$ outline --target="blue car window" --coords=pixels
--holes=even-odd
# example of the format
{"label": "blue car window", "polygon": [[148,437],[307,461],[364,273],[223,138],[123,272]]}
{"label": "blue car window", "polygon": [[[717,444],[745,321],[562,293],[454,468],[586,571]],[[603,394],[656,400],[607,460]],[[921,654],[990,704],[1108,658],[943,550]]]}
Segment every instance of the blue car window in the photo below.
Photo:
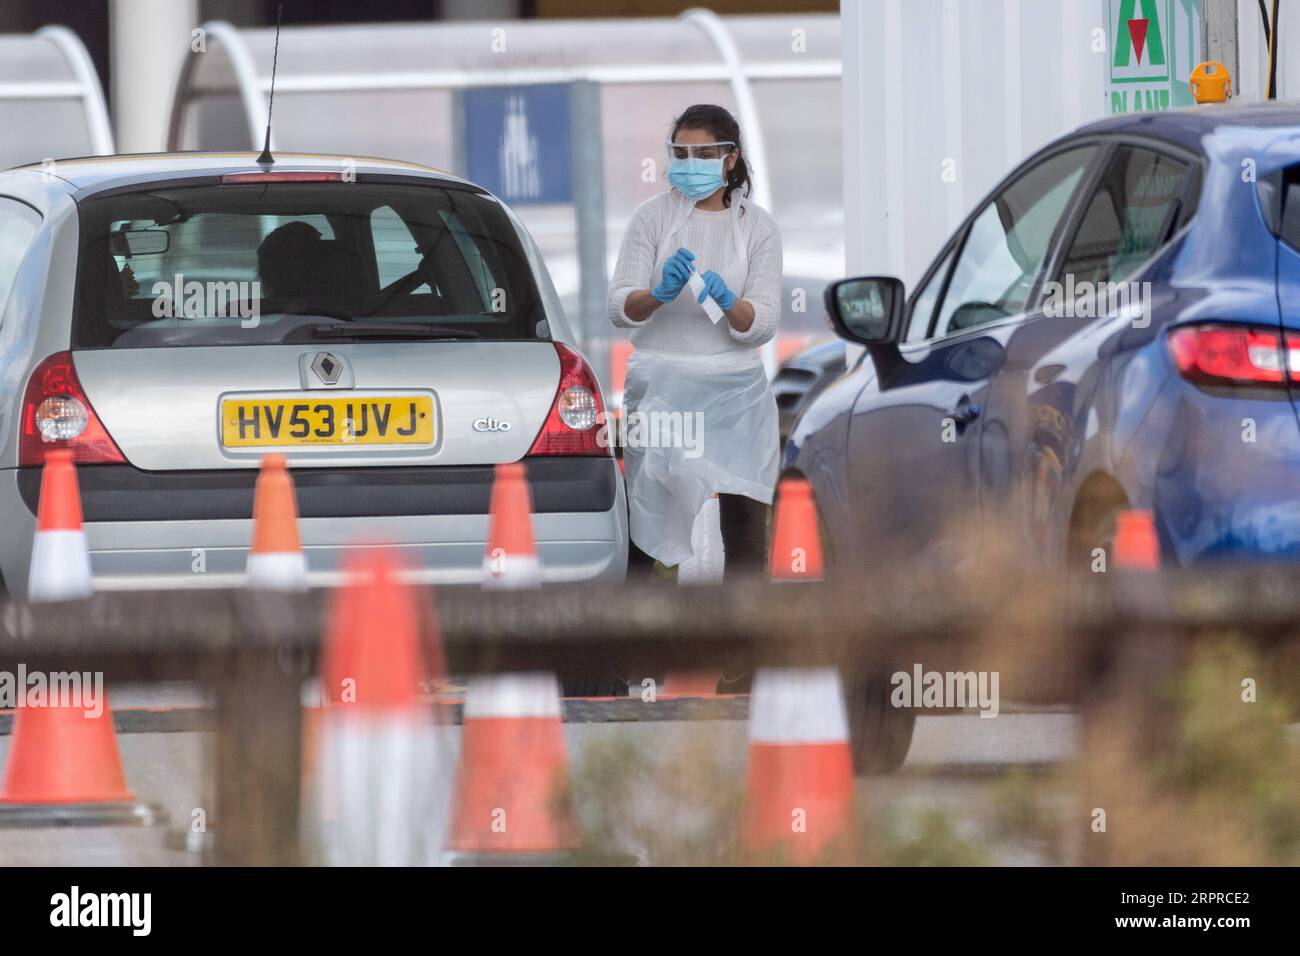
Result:
{"label": "blue car window", "polygon": [[1044,263],[1058,225],[1094,153],[1093,145],[1057,153],[1032,167],[993,198],[972,223],[939,310],[933,335],[941,336],[993,322],[1022,312]]}
{"label": "blue car window", "polygon": [[909,321],[905,341],[910,342],[922,341],[926,338],[938,299],[955,253],[950,250],[941,263],[932,274],[928,282],[916,295]]}
{"label": "blue car window", "polygon": [[1188,164],[1151,150],[1126,146],[1118,149],[1094,193],[1062,266],[1062,278],[1072,277],[1074,285],[1069,288],[1088,289],[1088,283],[1119,282],[1130,277],[1164,240],[1174,205],[1185,191],[1190,171]]}

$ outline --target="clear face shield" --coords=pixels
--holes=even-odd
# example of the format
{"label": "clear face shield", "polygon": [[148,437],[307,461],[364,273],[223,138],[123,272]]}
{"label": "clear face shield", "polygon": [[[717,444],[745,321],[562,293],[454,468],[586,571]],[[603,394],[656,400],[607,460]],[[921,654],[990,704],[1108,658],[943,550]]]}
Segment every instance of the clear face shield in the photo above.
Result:
{"label": "clear face shield", "polygon": [[727,141],[708,143],[677,143],[669,140],[665,143],[669,160],[722,160],[736,149],[736,143]]}

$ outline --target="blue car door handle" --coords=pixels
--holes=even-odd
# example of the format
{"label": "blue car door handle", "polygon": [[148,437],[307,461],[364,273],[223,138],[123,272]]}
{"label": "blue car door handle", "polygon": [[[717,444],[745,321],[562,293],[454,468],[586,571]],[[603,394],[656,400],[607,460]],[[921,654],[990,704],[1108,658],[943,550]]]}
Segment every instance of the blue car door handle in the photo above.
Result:
{"label": "blue car door handle", "polygon": [[971,401],[969,396],[963,396],[959,401],[954,409],[949,412],[949,417],[956,423],[960,425],[968,424],[980,415],[982,406]]}

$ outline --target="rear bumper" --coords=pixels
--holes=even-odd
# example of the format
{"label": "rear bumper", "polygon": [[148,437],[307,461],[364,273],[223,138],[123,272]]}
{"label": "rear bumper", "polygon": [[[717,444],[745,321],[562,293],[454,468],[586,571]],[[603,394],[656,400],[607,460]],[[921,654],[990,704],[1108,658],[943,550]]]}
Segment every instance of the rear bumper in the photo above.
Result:
{"label": "rear bumper", "polygon": [[[348,552],[378,542],[396,549],[410,581],[431,584],[475,584],[481,581],[488,522],[491,468],[486,483],[461,474],[443,487],[428,479],[414,491],[371,484],[336,487],[326,480],[314,483],[309,468],[295,472],[300,508],[300,532],[312,586],[337,585]],[[151,496],[138,488],[134,494],[106,490],[109,476],[94,477],[94,466],[79,469],[94,584],[98,590],[243,586],[251,531],[251,475],[242,493],[247,503],[240,517],[174,517],[233,506],[226,498],[240,489],[217,490],[216,501],[184,503],[179,491],[163,490],[153,517],[138,517]],[[625,575],[628,540],[626,499],[617,465],[612,459],[588,459],[602,475],[541,481],[541,470],[528,463],[534,499],[533,528],[545,583],[597,579],[621,580]],[[0,571],[11,594],[25,594],[35,517],[29,508],[21,471],[0,472]],[[424,513],[411,513],[410,495],[423,494]],[[352,510],[345,516],[327,513],[331,510]]]}
{"label": "rear bumper", "polygon": [[1137,469],[1133,487],[1151,489],[1151,497],[1133,504],[1154,509],[1165,554],[1179,565],[1265,560],[1300,561],[1300,429],[1290,402],[1273,399],[1251,400],[1205,394],[1181,382],[1174,382],[1129,449]]}
{"label": "rear bumper", "polygon": [[[488,511],[495,468],[486,466],[347,468],[301,468],[293,471],[299,514],[304,518],[482,515]],[[163,472],[146,471],[124,464],[87,466],[79,469],[78,479],[85,522],[183,521],[241,519],[251,515],[256,469],[240,469]],[[535,513],[559,513],[609,510],[614,506],[620,473],[608,457],[546,457],[524,458]],[[36,515],[41,476],[40,468],[20,468],[16,474],[20,497],[29,514]]]}

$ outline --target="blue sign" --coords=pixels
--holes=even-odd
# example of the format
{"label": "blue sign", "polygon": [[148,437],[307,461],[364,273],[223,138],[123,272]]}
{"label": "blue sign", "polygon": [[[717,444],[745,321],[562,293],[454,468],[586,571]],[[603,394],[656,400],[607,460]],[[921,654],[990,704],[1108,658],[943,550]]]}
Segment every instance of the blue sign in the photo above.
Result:
{"label": "blue sign", "polygon": [[512,205],[521,205],[571,202],[573,197],[571,142],[570,87],[566,84],[538,84],[525,86],[469,88],[464,93],[467,177]]}

